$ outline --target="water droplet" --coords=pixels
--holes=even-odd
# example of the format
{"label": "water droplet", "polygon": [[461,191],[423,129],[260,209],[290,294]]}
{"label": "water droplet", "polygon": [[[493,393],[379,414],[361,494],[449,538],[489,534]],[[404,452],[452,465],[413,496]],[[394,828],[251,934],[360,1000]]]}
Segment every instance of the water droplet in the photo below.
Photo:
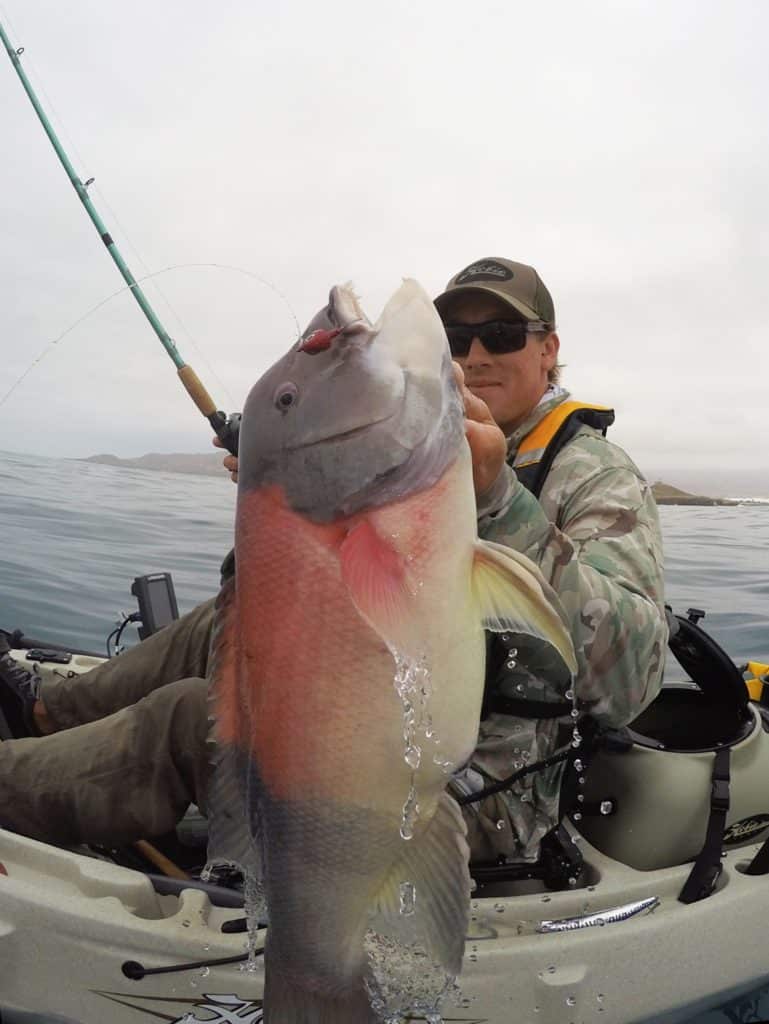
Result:
{"label": "water droplet", "polygon": [[552,964],[547,967],[547,972],[553,975],[556,971],[556,966]]}
{"label": "water droplet", "polygon": [[614,811],[614,806],[612,801],[601,801],[599,809],[601,814],[605,816],[610,814]]}
{"label": "water droplet", "polygon": [[417,746],[411,745],[406,747],[404,754],[404,759],[407,765],[413,770],[415,770],[419,768],[421,760],[421,749]]}
{"label": "water droplet", "polygon": [[582,772],[584,767],[582,760],[577,757],[574,761],[574,767],[577,772]]}
{"label": "water droplet", "polygon": [[187,928],[190,927],[191,922],[186,919],[182,921],[182,926]]}
{"label": "water droplet", "polygon": [[581,840],[582,837],[578,835],[574,835],[571,840],[573,844],[578,844]]}
{"label": "water droplet", "polygon": [[534,1006],[533,1011],[535,1013],[539,1013],[540,1011],[540,1007],[538,1006]]}
{"label": "water droplet", "polygon": [[518,652],[518,648],[511,648],[509,652],[510,657],[514,657],[517,656]]}
{"label": "water droplet", "polygon": [[576,886],[577,881],[575,877],[569,877],[568,880],[568,884],[571,888],[572,887]]}
{"label": "water droplet", "polygon": [[504,830],[506,826],[506,822],[502,819],[498,819],[495,824],[496,829],[500,831]]}
{"label": "water droplet", "polygon": [[400,902],[399,911],[401,915],[408,916],[415,914],[416,894],[416,889],[413,883],[409,882],[401,882],[399,889],[399,896]]}
{"label": "water droplet", "polygon": [[572,689],[568,689],[565,693],[565,699],[568,700],[573,700],[574,696],[574,692]]}
{"label": "water droplet", "polygon": [[200,973],[200,976],[204,978],[207,977],[210,973],[210,967],[206,966],[204,967],[203,967]]}
{"label": "water droplet", "polygon": [[580,776],[578,779],[578,781],[580,785],[584,785],[585,781],[585,780],[584,776]]}
{"label": "water droplet", "polygon": [[530,798],[528,792],[524,791],[525,792],[521,793],[520,798],[521,802],[524,803],[529,802]]}
{"label": "water droplet", "polygon": [[503,904],[498,903],[494,905],[494,910],[498,913],[504,913],[506,908]]}
{"label": "water droplet", "polygon": [[501,634],[501,639],[504,643],[505,642],[509,641],[509,635],[507,634]]}
{"label": "water droplet", "polygon": [[577,1005],[576,1004],[576,998],[573,996],[568,996],[566,999],[566,1005],[571,1006],[569,1007]]}
{"label": "water droplet", "polygon": [[478,958],[476,954],[471,954],[468,956],[468,960],[472,962],[477,962]]}
{"label": "water droplet", "polygon": [[579,713],[577,709],[573,709],[570,713],[571,717],[575,719],[579,717]]}
{"label": "water droplet", "polygon": [[596,998],[599,1003],[603,1001],[605,997],[602,993],[599,993]]}
{"label": "water droplet", "polygon": [[584,794],[578,794],[577,796],[577,800],[578,802],[583,803],[585,799]]}
{"label": "water droplet", "polygon": [[416,790],[412,780],[408,796],[403,806],[400,833],[401,837],[405,840],[409,840],[414,837],[413,827],[418,818],[419,812],[419,807]]}
{"label": "water droplet", "polygon": [[573,820],[576,821],[580,821],[582,818],[582,814],[579,812],[574,812],[573,816]]}
{"label": "water droplet", "polygon": [[601,918],[597,918],[596,921],[596,925],[600,927],[602,927],[606,925],[605,919]]}
{"label": "water droplet", "polygon": [[515,668],[516,667],[516,663],[515,661],[511,659],[506,663],[506,667],[511,670]]}
{"label": "water droplet", "polygon": [[551,901],[551,896],[547,895],[543,895],[540,902],[547,903]]}
{"label": "water droplet", "polygon": [[519,683],[520,684],[517,684],[515,688],[517,692],[522,693],[524,692],[524,688],[523,684]]}
{"label": "water droplet", "polygon": [[594,885],[590,885],[587,887],[587,891],[589,892],[593,892],[595,891],[595,887]]}

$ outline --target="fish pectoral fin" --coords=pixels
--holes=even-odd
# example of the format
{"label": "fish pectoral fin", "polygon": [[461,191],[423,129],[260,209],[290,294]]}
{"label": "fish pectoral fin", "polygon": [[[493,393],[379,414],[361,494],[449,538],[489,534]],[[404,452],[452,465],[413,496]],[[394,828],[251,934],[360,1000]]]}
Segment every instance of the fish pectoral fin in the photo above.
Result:
{"label": "fish pectoral fin", "polygon": [[[424,832],[417,831],[413,839],[403,842],[402,855],[390,870],[377,895],[376,909],[380,919],[374,926],[376,930],[406,941],[412,938],[412,931],[431,957],[452,977],[460,972],[469,918],[471,883],[468,867],[469,851],[466,839],[466,827],[458,806],[447,792],[443,792],[434,816]],[[402,900],[410,904],[412,889],[404,891],[403,886],[413,887],[413,913],[401,913]]]}
{"label": "fish pectoral fin", "polygon": [[548,643],[556,650],[571,674],[576,674],[577,666],[572,639],[561,615],[557,596],[532,561],[513,549],[490,542],[478,541],[475,546],[472,583],[474,596],[484,628],[496,632],[512,632],[532,635]]}
{"label": "fish pectoral fin", "polygon": [[410,630],[413,593],[405,560],[376,530],[368,520],[364,519],[356,524],[347,534],[340,546],[339,554],[342,579],[358,612],[390,647],[400,647]]}

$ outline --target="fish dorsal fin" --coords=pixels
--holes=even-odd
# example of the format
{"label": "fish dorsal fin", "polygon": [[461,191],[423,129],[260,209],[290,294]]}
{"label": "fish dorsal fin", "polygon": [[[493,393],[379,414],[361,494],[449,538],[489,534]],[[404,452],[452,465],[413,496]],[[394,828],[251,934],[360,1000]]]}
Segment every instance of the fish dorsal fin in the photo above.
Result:
{"label": "fish dorsal fin", "polygon": [[473,570],[473,594],[484,628],[496,632],[524,633],[538,638],[553,646],[573,676],[577,670],[575,652],[570,634],[557,610],[559,603],[556,595],[533,562],[521,554],[507,547],[490,542],[478,541],[475,546]]}
{"label": "fish dorsal fin", "polygon": [[[444,791],[440,796],[436,812],[426,829],[415,833],[413,840],[403,841],[402,854],[389,871],[377,895],[376,916],[373,922],[374,929],[401,941],[419,941],[434,961],[440,964],[449,975],[456,976],[460,971],[468,926],[471,883],[468,867],[469,851],[466,839],[466,826],[456,802]],[[410,887],[405,902],[414,899],[406,914],[402,912],[403,886]]]}
{"label": "fish dorsal fin", "polygon": [[216,602],[216,614],[211,646],[209,674],[209,745],[212,768],[207,795],[207,810],[209,821],[208,864],[235,864],[258,879],[262,876],[255,832],[250,822],[253,812],[247,791],[248,759],[240,734],[245,717],[240,704],[237,676],[239,657],[235,578],[223,584]]}

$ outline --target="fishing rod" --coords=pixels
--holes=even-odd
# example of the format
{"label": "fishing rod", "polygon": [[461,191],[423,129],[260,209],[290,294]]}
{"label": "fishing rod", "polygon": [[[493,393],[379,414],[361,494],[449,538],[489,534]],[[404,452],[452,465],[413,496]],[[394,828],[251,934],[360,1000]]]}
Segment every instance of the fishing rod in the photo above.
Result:
{"label": "fishing rod", "polygon": [[208,420],[220,441],[233,455],[237,455],[238,429],[240,417],[236,414],[228,418],[217,406],[191,366],[185,363],[172,339],[163,326],[150,303],[128,267],[89,196],[88,187],[94,179],[83,182],[76,173],[44,111],[25,73],[20,59],[24,51],[24,46],[14,49],[0,21],[0,37],[25,91],[69,179],[107,250],[156,335],[176,367],[179,378],[198,409]]}

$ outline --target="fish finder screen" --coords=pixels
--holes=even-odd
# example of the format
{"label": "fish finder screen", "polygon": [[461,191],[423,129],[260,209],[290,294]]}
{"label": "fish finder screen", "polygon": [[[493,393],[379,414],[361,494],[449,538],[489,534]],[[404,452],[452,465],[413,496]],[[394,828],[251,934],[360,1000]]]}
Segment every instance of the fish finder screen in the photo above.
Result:
{"label": "fish finder screen", "polygon": [[163,575],[162,577],[148,579],[148,594],[152,610],[155,627],[161,628],[173,621],[175,617],[170,595],[167,578]]}
{"label": "fish finder screen", "polygon": [[137,598],[142,625],[139,630],[139,634],[142,639],[153,634],[178,618],[178,609],[172,580],[170,573],[156,573],[135,578],[130,591]]}

